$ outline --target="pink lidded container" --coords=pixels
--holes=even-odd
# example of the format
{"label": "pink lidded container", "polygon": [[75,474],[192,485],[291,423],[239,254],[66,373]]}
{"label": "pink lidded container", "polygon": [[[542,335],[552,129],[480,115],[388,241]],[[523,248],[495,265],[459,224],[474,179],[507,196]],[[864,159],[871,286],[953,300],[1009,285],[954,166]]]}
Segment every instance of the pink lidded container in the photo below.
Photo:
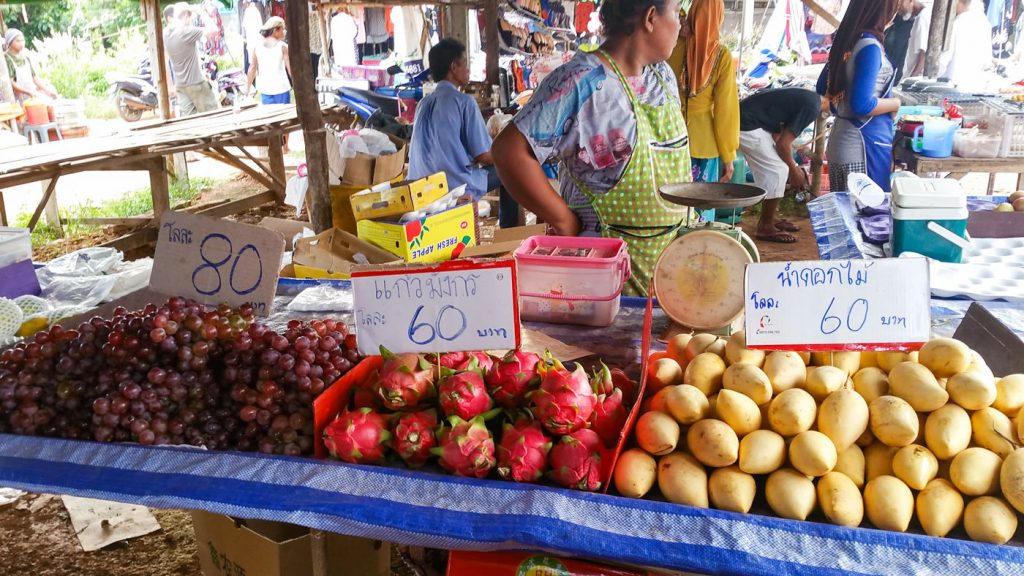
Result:
{"label": "pink lidded container", "polygon": [[621,292],[630,275],[630,259],[625,242],[621,239],[586,237],[534,236],[525,240],[514,254],[516,260],[521,320],[604,327],[611,324],[619,310]]}

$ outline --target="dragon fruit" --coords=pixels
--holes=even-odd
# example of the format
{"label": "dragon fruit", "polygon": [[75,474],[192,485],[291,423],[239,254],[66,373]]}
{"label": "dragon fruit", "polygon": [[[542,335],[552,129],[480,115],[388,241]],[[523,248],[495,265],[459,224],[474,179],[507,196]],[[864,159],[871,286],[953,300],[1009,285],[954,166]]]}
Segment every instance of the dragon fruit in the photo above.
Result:
{"label": "dragon fruit", "polygon": [[611,371],[602,361],[600,364],[601,369],[595,371],[591,380],[592,387],[596,395],[608,395],[612,394],[614,388]]}
{"label": "dragon fruit", "polygon": [[438,384],[439,403],[446,417],[455,416],[467,421],[490,410],[493,405],[493,401],[487,393],[483,378],[478,372],[472,371],[457,372],[452,374],[446,369],[442,369],[449,374],[442,378]]}
{"label": "dragon fruit", "polygon": [[615,368],[610,371],[613,387],[622,390],[623,395],[623,399],[626,404],[631,405],[636,401],[639,387],[637,383],[631,379],[619,368]]}
{"label": "dragon fruit", "polygon": [[597,491],[601,485],[600,477],[601,461],[600,453],[601,441],[597,433],[590,429],[580,429],[569,435],[563,436],[551,451],[550,456],[551,465],[550,478],[558,484],[566,487],[589,491]]}
{"label": "dragon fruit", "polygon": [[393,410],[400,410],[408,408],[413,408],[434,395],[433,373],[429,364],[417,354],[402,354],[396,355],[381,346],[381,354],[386,360],[379,372],[376,389],[386,408]]}
{"label": "dragon fruit", "polygon": [[504,479],[519,482],[535,482],[542,477],[548,462],[548,455],[553,443],[544,433],[538,422],[523,419],[513,425],[508,423],[504,427],[501,440],[497,448],[498,474]]}
{"label": "dragon fruit", "polygon": [[498,404],[506,408],[514,409],[523,406],[526,400],[526,395],[537,388],[540,383],[540,377],[537,371],[538,366],[541,362],[541,358],[537,354],[512,350],[500,360],[495,362],[485,377],[489,393]]}
{"label": "dragon fruit", "polygon": [[371,377],[361,383],[355,384],[352,389],[352,404],[355,409],[366,408],[371,408],[376,409],[382,407],[382,401],[376,390],[376,384],[378,377],[376,373]]}
{"label": "dragon fruit", "polygon": [[453,415],[449,420],[451,428],[443,428],[438,435],[440,445],[432,449],[431,453],[440,457],[440,464],[446,470],[458,476],[485,478],[496,465],[494,441],[481,416],[467,422]]}
{"label": "dragon fruit", "polygon": [[470,370],[479,372],[485,375],[494,363],[494,359],[489,355],[483,352],[477,351],[472,352],[452,352],[439,355],[431,355],[426,358],[435,367],[435,377],[440,377],[438,367],[460,372]]}
{"label": "dragon fruit", "polygon": [[434,431],[438,424],[436,410],[427,410],[401,414],[395,419],[392,431],[393,445],[394,450],[409,467],[418,468],[425,464],[431,455],[429,451],[437,445],[437,440]]}
{"label": "dragon fruit", "polygon": [[610,395],[603,394],[599,395],[595,409],[590,421],[591,427],[598,435],[606,447],[613,447],[617,444],[620,433],[625,425],[628,415],[623,402],[623,395],[622,390],[615,388]]}
{"label": "dragon fruit", "polygon": [[549,433],[557,435],[569,434],[585,426],[593,414],[597,400],[588,378],[582,366],[578,366],[571,374],[557,359],[538,365],[542,380],[540,388],[531,394],[534,415]]}
{"label": "dragon fruit", "polygon": [[391,437],[388,427],[388,419],[383,415],[375,412],[369,408],[363,408],[358,410],[342,413],[324,429],[324,442],[331,455],[345,462],[370,464],[382,462],[386,456],[387,444]]}

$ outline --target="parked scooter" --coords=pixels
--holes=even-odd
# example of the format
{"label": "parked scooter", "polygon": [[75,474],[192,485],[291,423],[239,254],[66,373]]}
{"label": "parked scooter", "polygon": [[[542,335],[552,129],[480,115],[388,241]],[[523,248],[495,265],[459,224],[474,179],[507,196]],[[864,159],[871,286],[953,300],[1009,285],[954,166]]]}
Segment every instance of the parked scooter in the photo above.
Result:
{"label": "parked scooter", "polygon": [[134,122],[139,120],[144,112],[157,109],[159,105],[157,92],[152,80],[149,59],[145,58],[140,61],[139,73],[132,75],[111,72],[105,76],[110,86],[109,90],[120,117],[127,122]]}
{"label": "parked scooter", "polygon": [[223,107],[232,107],[236,101],[242,98],[244,93],[247,81],[246,77],[241,68],[235,68],[215,76],[220,103]]}

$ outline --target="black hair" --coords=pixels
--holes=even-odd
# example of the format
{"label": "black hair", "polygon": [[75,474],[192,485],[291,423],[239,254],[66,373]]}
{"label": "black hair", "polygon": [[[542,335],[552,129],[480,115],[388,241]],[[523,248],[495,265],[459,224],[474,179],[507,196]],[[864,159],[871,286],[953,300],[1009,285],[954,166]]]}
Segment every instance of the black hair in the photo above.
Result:
{"label": "black hair", "polygon": [[260,33],[264,38],[268,38],[275,32],[277,28],[271,28],[273,29],[261,30],[260,29]]}
{"label": "black hair", "polygon": [[617,39],[631,36],[651,7],[655,8],[659,14],[663,14],[669,4],[669,0],[605,0],[600,7],[600,16],[604,36],[609,39]]}
{"label": "black hair", "polygon": [[173,4],[166,7],[163,12],[163,16],[165,20],[170,20],[174,15],[175,8]]}
{"label": "black hair", "polygon": [[431,48],[428,54],[429,69],[431,78],[436,82],[444,80],[448,75],[453,65],[457,60],[465,55],[466,49],[464,45],[457,40],[450,38],[446,38],[441,40],[438,44]]}

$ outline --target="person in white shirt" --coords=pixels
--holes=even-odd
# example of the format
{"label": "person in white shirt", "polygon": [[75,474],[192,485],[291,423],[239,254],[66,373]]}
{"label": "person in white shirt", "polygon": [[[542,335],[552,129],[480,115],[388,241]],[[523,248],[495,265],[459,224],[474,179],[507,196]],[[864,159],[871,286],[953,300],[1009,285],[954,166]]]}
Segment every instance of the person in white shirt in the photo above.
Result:
{"label": "person in white shirt", "polygon": [[903,78],[920,76],[923,74],[929,37],[933,0],[912,0],[912,11],[915,21],[912,28],[903,69]]}
{"label": "person in white shirt", "polygon": [[[291,83],[289,79],[291,75],[287,43],[283,41],[285,34],[285,22],[281,17],[273,16],[266,21],[261,29],[262,40],[256,44],[251,56],[252,60],[248,75],[246,94],[250,94],[253,83],[260,94],[262,104],[291,104]],[[286,134],[284,148],[287,153],[287,136]]]}
{"label": "person in white shirt", "polygon": [[987,72],[992,68],[993,61],[992,40],[992,27],[986,16],[983,0],[958,0],[950,48],[942,57],[940,63],[940,77],[949,78],[952,83],[959,87],[975,87],[979,89],[984,85]]}

